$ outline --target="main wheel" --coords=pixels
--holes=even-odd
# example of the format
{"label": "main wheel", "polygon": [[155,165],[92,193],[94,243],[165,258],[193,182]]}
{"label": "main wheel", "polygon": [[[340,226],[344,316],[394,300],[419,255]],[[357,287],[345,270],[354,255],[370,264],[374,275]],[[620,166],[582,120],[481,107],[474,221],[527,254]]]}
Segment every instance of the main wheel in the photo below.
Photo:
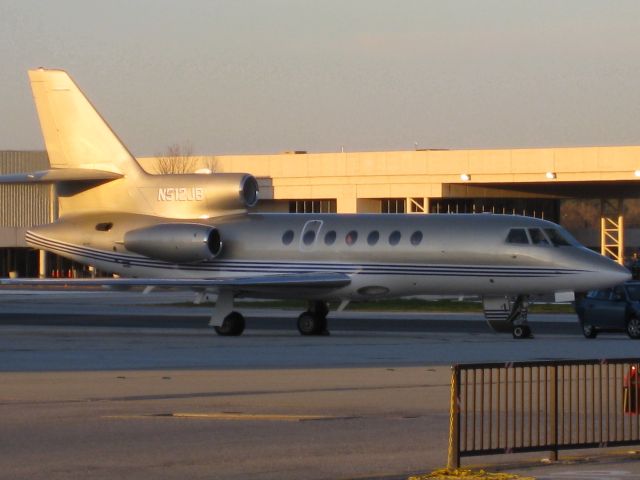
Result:
{"label": "main wheel", "polygon": [[582,326],[582,332],[585,337],[586,338],[591,339],[596,338],[597,334],[597,330],[594,326],[587,323],[583,323]]}
{"label": "main wheel", "polygon": [[633,339],[640,339],[640,319],[636,317],[631,317],[628,321],[626,326],[626,330],[629,337]]}
{"label": "main wheel", "polygon": [[221,326],[215,326],[214,329],[216,333],[222,336],[238,336],[242,334],[244,330],[245,326],[245,320],[243,316],[238,312],[233,311],[225,317]]}
{"label": "main wheel", "polygon": [[512,332],[513,338],[518,339],[531,338],[532,336],[530,327],[527,325],[516,325],[515,327],[514,325]]}
{"label": "main wheel", "polygon": [[301,335],[317,335],[321,334],[326,327],[326,321],[325,317],[314,315],[310,311],[305,311],[298,317],[297,324],[298,329]]}

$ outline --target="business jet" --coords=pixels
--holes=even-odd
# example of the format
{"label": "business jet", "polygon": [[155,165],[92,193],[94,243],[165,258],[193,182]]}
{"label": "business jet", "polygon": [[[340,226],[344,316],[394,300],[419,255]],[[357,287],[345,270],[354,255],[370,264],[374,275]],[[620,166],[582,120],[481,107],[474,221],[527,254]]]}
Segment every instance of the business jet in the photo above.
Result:
{"label": "business jet", "polygon": [[234,307],[234,299],[245,297],[306,300],[309,308],[298,316],[297,327],[303,336],[327,333],[328,302],[337,302],[342,309],[348,302],[427,294],[482,296],[486,318],[495,330],[511,332],[516,339],[532,335],[527,320],[529,297],[536,294],[553,294],[565,299],[573,293],[609,287],[630,278],[629,272],[615,262],[585,248],[560,226],[540,219],[513,215],[474,214],[389,215],[385,214],[250,214],[258,199],[258,183],[251,174],[237,173],[152,175],[145,172],[65,71],[38,69],[28,72],[51,168],[33,173],[0,176],[0,183],[54,183],[59,201],[59,220],[30,228],[26,234],[27,244],[117,275],[113,278],[79,279],[1,279],[2,284],[39,285],[66,284],[191,289],[199,295],[218,294],[209,323],[219,335],[235,336],[243,333],[246,319]]}

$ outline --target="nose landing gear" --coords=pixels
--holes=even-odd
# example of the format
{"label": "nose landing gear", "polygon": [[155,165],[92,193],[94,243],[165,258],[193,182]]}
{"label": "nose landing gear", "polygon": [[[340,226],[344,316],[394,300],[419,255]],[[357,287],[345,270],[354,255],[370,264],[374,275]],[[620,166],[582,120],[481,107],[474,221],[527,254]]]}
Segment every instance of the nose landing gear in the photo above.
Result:
{"label": "nose landing gear", "polygon": [[515,339],[533,338],[532,332],[527,320],[528,308],[529,303],[527,295],[519,295],[514,299],[507,297],[483,297],[483,304],[484,314],[488,324],[494,331],[502,333],[507,333],[511,332]]}

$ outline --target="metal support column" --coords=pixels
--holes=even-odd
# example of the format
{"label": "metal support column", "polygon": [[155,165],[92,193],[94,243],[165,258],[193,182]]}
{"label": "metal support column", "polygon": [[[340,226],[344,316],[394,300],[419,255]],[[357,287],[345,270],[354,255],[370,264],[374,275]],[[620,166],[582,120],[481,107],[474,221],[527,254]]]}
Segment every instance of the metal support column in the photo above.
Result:
{"label": "metal support column", "polygon": [[39,258],[38,277],[41,278],[45,278],[46,276],[46,271],[47,255],[46,251],[42,250],[38,250]]}
{"label": "metal support column", "polygon": [[455,365],[452,368],[450,392],[450,418],[449,441],[447,468],[450,471],[460,468],[460,382],[461,378],[460,371]]}
{"label": "metal support column", "polygon": [[616,200],[602,200],[601,227],[601,254],[611,258],[621,265],[624,263],[624,217],[622,213],[622,199]]}

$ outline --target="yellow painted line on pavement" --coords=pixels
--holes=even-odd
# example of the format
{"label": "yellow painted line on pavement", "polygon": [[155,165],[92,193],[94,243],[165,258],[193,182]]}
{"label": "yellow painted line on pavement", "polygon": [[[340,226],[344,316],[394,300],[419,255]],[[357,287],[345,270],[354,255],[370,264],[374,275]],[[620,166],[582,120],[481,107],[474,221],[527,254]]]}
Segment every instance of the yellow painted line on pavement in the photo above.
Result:
{"label": "yellow painted line on pavement", "polygon": [[174,418],[197,419],[219,420],[230,421],[281,421],[298,422],[320,420],[326,420],[349,419],[354,417],[339,417],[319,415],[300,415],[278,414],[259,414],[235,412],[175,412],[173,413],[126,415],[112,415],[104,416],[103,418],[119,419],[152,418]]}
{"label": "yellow painted line on pavement", "polygon": [[200,418],[218,420],[248,420],[261,421],[303,421],[328,419],[334,417],[315,415],[298,415],[276,414],[262,414],[240,413],[190,413],[179,412],[171,414],[172,417],[181,418]]}

